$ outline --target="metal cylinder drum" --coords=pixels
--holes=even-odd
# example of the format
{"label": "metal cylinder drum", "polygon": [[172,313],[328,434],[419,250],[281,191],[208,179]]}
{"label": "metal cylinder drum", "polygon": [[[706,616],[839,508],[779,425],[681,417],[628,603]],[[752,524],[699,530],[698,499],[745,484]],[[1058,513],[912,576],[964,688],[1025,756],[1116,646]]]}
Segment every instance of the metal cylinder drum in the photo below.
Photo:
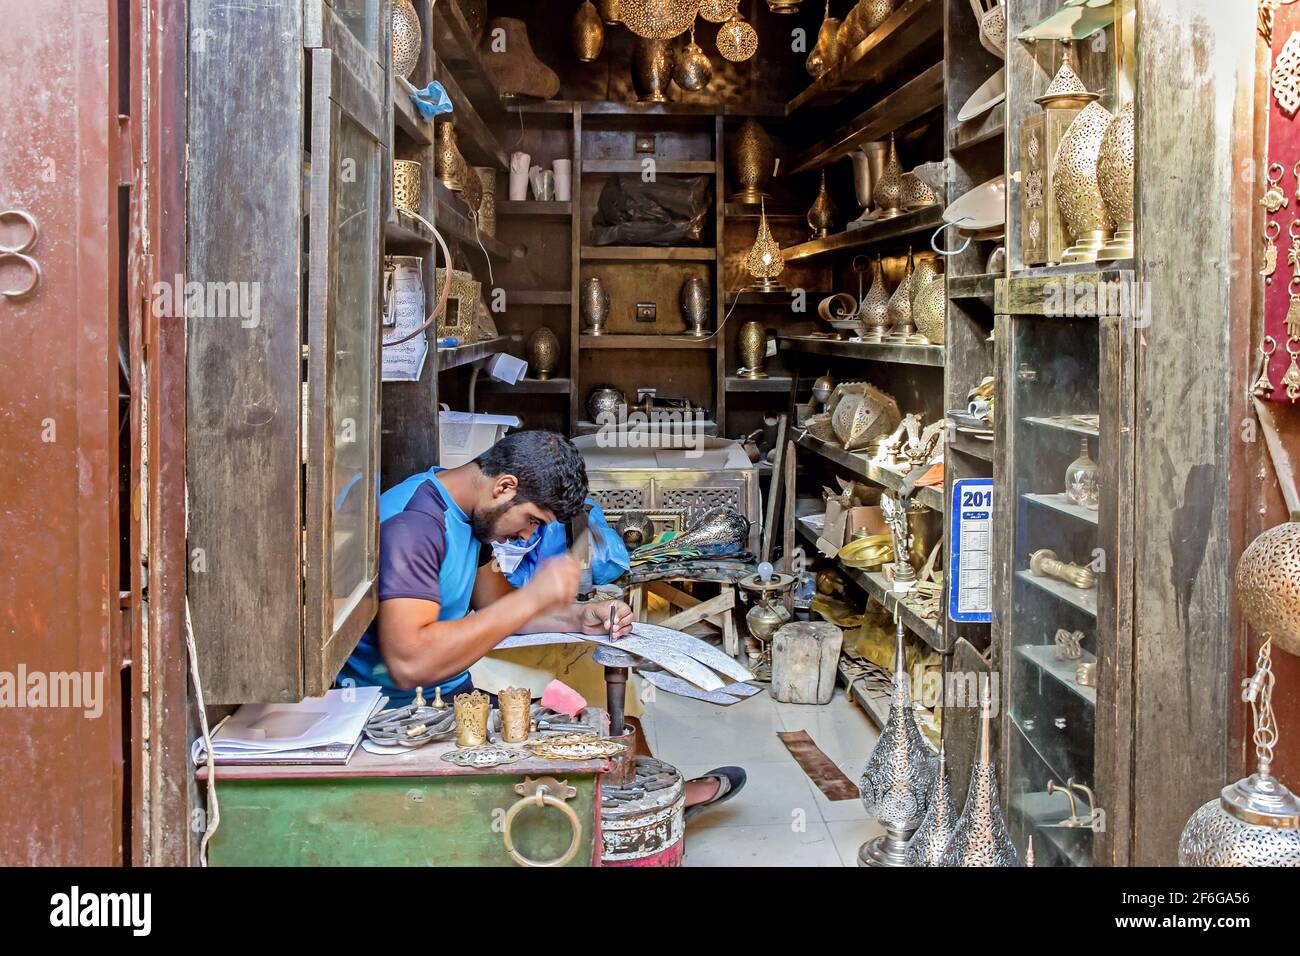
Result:
{"label": "metal cylinder drum", "polygon": [[601,837],[602,841],[601,865],[609,867],[680,867],[684,853],[684,781],[675,767],[651,757],[637,756],[636,775],[630,786],[610,786],[602,781]]}

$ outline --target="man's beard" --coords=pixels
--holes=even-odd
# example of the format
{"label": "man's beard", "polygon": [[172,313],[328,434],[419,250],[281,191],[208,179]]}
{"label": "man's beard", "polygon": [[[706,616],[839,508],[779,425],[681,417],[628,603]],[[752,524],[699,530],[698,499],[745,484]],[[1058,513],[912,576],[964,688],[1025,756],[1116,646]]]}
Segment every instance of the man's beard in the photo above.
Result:
{"label": "man's beard", "polygon": [[501,504],[490,510],[483,512],[477,510],[470,516],[471,530],[476,539],[484,543],[491,543],[495,537],[495,529],[498,519],[515,504],[514,500]]}

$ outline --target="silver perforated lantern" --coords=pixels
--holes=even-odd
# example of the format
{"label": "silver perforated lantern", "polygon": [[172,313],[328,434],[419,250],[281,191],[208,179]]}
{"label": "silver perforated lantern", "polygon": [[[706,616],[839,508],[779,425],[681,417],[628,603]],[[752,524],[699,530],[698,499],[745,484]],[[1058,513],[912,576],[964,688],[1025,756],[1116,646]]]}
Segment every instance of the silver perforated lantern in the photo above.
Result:
{"label": "silver perforated lantern", "polygon": [[935,784],[932,791],[926,816],[909,843],[905,857],[908,866],[921,867],[940,866],[940,860],[953,834],[958,816],[951,794],[951,788],[947,770],[945,748],[941,742]]}
{"label": "silver perforated lantern", "polygon": [[1271,702],[1274,677],[1271,667],[1271,638],[1266,637],[1259,653],[1256,674],[1246,684],[1241,697],[1251,704],[1254,720],[1254,735],[1258,764],[1256,773],[1224,788],[1219,797],[1204,804],[1191,817],[1179,841],[1178,860],[1180,866],[1252,867],[1300,867],[1300,800],[1280,781],[1271,775],[1271,764],[1277,739],[1277,729]]}
{"label": "silver perforated lantern", "polygon": [[914,717],[904,654],[904,626],[900,616],[897,626],[894,683],[889,716],[883,731],[864,769],[860,782],[860,792],[867,811],[875,814],[886,833],[864,843],[859,850],[859,866],[904,866],[908,842],[923,821],[936,774],[936,761],[934,753],[923,737]]}
{"label": "silver perforated lantern", "polygon": [[981,692],[981,731],[979,751],[972,769],[966,802],[948,845],[941,858],[940,866],[979,867],[1016,867],[1020,865],[1019,857],[1010,836],[999,802],[996,768],[991,755],[991,726],[993,705],[989,689],[986,685]]}

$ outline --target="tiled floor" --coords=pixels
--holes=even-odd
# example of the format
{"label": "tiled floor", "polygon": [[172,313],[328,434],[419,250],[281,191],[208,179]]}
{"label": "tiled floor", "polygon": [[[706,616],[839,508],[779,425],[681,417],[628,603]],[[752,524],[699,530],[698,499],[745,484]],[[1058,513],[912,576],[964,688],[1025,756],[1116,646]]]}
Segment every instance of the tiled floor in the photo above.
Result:
{"label": "tiled floor", "polygon": [[743,767],[749,776],[745,789],[731,801],[700,814],[686,828],[685,866],[855,866],[858,848],[865,840],[882,832],[875,820],[869,820],[859,799],[831,802],[814,786],[776,735],[779,731],[806,730],[815,742],[855,783],[878,735],[872,721],[837,688],[835,698],[825,706],[783,704],[770,699],[767,691],[727,708],[661,693],[648,705],[643,724],[655,755],[676,765],[688,778],[729,763]]}

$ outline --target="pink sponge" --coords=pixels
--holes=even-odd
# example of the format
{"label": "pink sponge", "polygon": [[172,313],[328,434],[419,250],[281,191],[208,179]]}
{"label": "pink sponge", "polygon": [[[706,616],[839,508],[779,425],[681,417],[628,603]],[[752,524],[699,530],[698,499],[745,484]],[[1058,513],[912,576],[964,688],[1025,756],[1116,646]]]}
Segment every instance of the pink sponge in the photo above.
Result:
{"label": "pink sponge", "polygon": [[586,708],[587,702],[580,694],[556,678],[548,684],[543,693],[541,699],[542,706],[571,717],[576,717]]}

